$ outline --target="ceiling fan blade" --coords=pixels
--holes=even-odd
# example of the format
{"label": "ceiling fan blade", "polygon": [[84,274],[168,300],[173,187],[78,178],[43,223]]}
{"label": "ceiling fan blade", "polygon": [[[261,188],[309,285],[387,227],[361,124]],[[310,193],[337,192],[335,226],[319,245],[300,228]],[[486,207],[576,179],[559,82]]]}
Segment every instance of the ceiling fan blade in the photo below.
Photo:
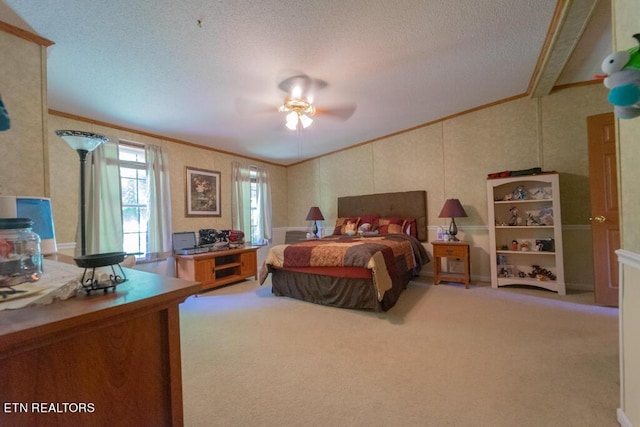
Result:
{"label": "ceiling fan blade", "polygon": [[244,98],[236,98],[235,103],[236,109],[240,115],[244,116],[248,115],[266,113],[273,113],[278,112],[278,106],[261,101]]}
{"label": "ceiling fan blade", "polygon": [[324,108],[316,107],[316,115],[320,115],[338,119],[344,121],[348,120],[354,113],[358,104],[352,103],[344,104],[330,108]]}

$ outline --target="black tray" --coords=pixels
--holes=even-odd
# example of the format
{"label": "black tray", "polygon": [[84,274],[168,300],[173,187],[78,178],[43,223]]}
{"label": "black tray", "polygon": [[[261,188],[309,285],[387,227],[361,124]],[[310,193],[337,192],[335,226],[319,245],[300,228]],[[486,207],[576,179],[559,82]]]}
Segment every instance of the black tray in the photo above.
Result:
{"label": "black tray", "polygon": [[123,261],[126,256],[126,252],[110,252],[108,253],[86,255],[74,258],[75,261],[78,267],[85,268],[94,268],[118,264]]}

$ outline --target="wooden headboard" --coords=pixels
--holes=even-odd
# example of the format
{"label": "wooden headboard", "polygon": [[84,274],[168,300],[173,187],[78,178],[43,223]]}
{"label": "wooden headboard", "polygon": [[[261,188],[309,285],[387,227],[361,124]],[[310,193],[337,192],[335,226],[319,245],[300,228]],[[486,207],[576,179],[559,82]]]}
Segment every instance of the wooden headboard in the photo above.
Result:
{"label": "wooden headboard", "polygon": [[416,218],[418,239],[425,242],[428,238],[427,229],[427,202],[426,191],[409,191],[405,192],[383,193],[366,195],[338,197],[338,217],[359,216],[374,214],[378,214],[382,217],[398,216],[404,218]]}

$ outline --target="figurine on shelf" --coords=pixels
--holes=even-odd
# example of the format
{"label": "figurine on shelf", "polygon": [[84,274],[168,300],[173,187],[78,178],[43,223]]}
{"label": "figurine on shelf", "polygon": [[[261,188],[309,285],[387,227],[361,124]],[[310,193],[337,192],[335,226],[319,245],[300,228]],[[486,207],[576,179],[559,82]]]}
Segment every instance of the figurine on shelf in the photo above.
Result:
{"label": "figurine on shelf", "polygon": [[541,186],[531,191],[530,190],[531,196],[532,198],[536,200],[551,199],[551,195],[550,190],[545,189],[545,188]]}
{"label": "figurine on shelf", "polygon": [[551,226],[554,225],[553,213],[553,209],[551,207],[548,207],[541,209],[539,213],[539,221],[541,225]]}
{"label": "figurine on shelf", "polygon": [[511,216],[508,225],[511,226],[517,226],[519,222],[518,210],[516,206],[512,206],[509,211]]}
{"label": "figurine on shelf", "polygon": [[522,186],[518,186],[513,192],[513,199],[516,200],[526,200],[527,198],[527,193],[524,187]]}
{"label": "figurine on shelf", "polygon": [[540,224],[539,220],[529,212],[527,218],[527,226],[539,226]]}
{"label": "figurine on shelf", "polygon": [[537,265],[532,265],[532,270],[529,274],[529,277],[534,278],[541,281],[551,280],[554,281],[556,280],[556,276],[550,271]]}

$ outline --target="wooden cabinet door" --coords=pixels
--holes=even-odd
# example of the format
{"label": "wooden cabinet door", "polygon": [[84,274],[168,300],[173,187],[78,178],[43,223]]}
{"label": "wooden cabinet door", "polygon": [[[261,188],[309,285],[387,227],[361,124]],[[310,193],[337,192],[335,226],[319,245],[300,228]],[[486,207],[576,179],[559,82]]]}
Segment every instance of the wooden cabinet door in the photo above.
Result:
{"label": "wooden cabinet door", "polygon": [[208,259],[198,260],[197,259],[195,267],[195,280],[202,283],[204,285],[208,284],[213,283],[215,279],[214,265],[214,261],[213,257]]}
{"label": "wooden cabinet door", "polygon": [[243,276],[255,276],[257,273],[257,255],[255,250],[252,250],[241,254],[240,263],[241,261],[240,274]]}

